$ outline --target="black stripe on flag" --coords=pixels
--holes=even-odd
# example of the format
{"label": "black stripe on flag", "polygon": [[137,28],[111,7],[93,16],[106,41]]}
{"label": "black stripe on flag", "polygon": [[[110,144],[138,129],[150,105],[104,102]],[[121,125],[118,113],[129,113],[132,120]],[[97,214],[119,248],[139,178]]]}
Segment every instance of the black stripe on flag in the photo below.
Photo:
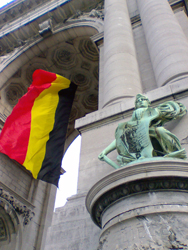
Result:
{"label": "black stripe on flag", "polygon": [[39,171],[37,179],[39,179],[55,185],[58,186],[58,183],[60,175],[62,156],[63,158],[64,146],[65,142],[68,123],[74,97],[77,87],[74,83],[71,82],[70,86],[68,89],[64,89],[60,91],[59,92],[59,102],[56,110],[55,117],[55,121],[53,129],[50,133],[49,136],[49,140],[47,141],[46,148],[46,152],[43,163],[42,162],[41,170]]}

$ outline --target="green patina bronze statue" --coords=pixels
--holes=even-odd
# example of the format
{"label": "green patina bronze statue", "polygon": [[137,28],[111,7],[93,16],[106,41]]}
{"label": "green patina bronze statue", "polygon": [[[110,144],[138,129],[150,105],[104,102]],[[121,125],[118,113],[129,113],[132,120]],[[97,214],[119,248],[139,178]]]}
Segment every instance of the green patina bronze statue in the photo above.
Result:
{"label": "green patina bronze statue", "polygon": [[[187,159],[185,149],[182,149],[179,139],[173,134],[169,131],[163,127],[164,123],[181,117],[185,115],[187,111],[184,105],[173,101],[169,101],[161,104],[155,108],[150,107],[150,102],[148,98],[144,95],[138,94],[136,97],[135,106],[135,110],[130,121],[119,124],[115,132],[115,139],[108,147],[104,149],[98,157],[101,160],[105,161],[112,166],[117,169],[131,162],[141,160],[146,158],[159,157],[170,157],[172,158]],[[107,154],[111,152],[116,149],[118,153],[117,160],[119,165],[114,162],[107,157]]]}

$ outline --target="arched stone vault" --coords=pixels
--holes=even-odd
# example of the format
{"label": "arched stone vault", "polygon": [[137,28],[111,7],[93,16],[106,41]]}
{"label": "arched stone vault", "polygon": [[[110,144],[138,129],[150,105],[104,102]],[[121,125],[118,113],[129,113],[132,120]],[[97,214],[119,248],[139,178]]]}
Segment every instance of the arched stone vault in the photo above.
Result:
{"label": "arched stone vault", "polygon": [[12,108],[16,105],[20,97],[25,94],[32,81],[32,75],[35,70],[39,68],[62,75],[71,80],[78,85],[70,117],[67,133],[67,139],[65,147],[65,150],[75,138],[78,134],[78,132],[74,130],[74,124],[75,120],[98,109],[98,74],[99,58],[98,51],[90,37],[100,32],[99,27],[102,26],[102,21],[98,28],[94,23],[87,21],[87,24],[74,23],[68,27],[55,31],[54,34],[45,38],[40,38],[33,44],[28,46],[27,50],[22,47],[20,53],[15,54],[12,58],[8,58],[7,60],[12,60],[6,67],[6,71],[10,72],[8,81],[1,83],[1,104],[10,112]]}

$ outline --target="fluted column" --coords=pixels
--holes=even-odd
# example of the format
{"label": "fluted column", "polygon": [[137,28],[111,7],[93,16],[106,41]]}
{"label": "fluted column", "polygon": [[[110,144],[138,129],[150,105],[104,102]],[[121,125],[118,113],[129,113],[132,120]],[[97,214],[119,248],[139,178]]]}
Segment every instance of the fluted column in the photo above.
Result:
{"label": "fluted column", "polygon": [[103,98],[103,107],[126,98],[129,98],[134,96],[138,93],[142,92],[142,90],[138,66],[136,56],[131,24],[126,2],[126,0],[105,0],[105,9],[104,32],[104,75]]}
{"label": "fluted column", "polygon": [[167,0],[159,0],[155,1],[151,0],[137,0],[141,18],[151,59],[155,75],[156,80],[159,87],[174,81],[178,80],[178,78],[188,74],[188,42]]}

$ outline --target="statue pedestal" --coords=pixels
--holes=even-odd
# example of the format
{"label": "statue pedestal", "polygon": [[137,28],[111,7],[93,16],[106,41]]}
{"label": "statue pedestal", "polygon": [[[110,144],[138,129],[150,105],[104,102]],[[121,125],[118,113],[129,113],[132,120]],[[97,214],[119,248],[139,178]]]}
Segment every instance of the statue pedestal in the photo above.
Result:
{"label": "statue pedestal", "polygon": [[102,228],[99,247],[98,249],[102,250],[147,249],[188,249],[188,161],[172,159],[164,159],[160,158],[156,161],[153,157],[152,160],[139,162],[116,170],[97,182],[90,190],[86,198],[86,206],[93,220],[98,226]]}

